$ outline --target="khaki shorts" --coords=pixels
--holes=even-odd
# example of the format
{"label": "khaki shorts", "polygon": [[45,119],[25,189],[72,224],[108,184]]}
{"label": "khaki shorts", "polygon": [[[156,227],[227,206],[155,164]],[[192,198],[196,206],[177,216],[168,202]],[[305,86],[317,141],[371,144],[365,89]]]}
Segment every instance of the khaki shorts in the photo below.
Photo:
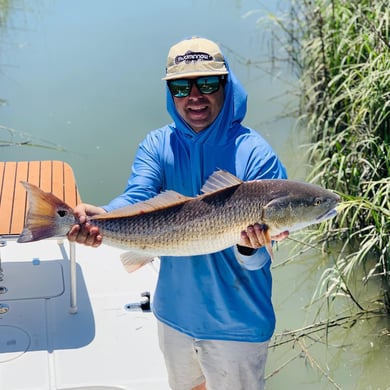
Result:
{"label": "khaki shorts", "polygon": [[264,372],[268,349],[268,342],[256,343],[229,341],[195,339],[168,326],[158,321],[159,344],[164,357],[168,373],[169,384],[173,390],[189,390],[206,381],[207,390],[264,390]]}

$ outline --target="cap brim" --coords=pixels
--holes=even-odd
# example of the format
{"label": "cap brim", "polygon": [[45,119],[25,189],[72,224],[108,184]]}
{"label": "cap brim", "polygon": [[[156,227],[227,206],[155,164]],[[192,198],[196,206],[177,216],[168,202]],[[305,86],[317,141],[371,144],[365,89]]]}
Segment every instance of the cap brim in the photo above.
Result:
{"label": "cap brim", "polygon": [[166,75],[162,80],[169,80],[187,78],[195,77],[208,76],[213,76],[224,75],[228,74],[228,71],[217,70],[215,71],[202,71],[194,72],[196,71],[189,72],[175,73]]}

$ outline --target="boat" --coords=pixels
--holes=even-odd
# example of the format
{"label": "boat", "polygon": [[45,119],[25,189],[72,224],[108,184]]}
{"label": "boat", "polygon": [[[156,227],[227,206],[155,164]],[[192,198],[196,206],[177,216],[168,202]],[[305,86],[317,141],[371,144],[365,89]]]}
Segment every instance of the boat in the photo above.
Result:
{"label": "boat", "polygon": [[43,390],[47,389],[70,390],[169,390],[163,358],[158,345],[156,320],[150,309],[152,303],[159,267],[158,259],[134,273],[128,274],[120,262],[121,250],[103,244],[97,249],[69,242],[63,237],[19,245],[16,241],[23,227],[27,206],[26,192],[19,181],[28,181],[56,195],[72,206],[81,201],[72,169],[66,162],[51,161],[0,162],[0,390]]}

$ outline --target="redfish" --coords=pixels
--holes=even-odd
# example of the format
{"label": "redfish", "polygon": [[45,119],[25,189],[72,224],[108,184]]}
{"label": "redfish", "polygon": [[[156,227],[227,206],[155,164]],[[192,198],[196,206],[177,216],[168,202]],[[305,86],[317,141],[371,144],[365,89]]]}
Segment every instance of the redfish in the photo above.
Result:
{"label": "redfish", "polygon": [[[212,253],[231,247],[240,242],[240,232],[256,222],[267,226],[264,237],[269,254],[273,258],[271,241],[273,236],[286,231],[292,232],[336,216],[336,208],[341,198],[335,193],[313,184],[281,179],[267,179],[244,182],[228,172],[220,170],[210,176],[202,188],[202,195],[190,197],[168,190],[149,200],[125,207],[105,214],[88,217],[88,223],[98,226],[106,244],[129,250],[120,257],[126,268],[131,271],[158,256],[188,256]],[[65,236],[73,225],[79,223],[70,207],[52,194],[44,192],[37,187],[26,182],[22,182],[28,192],[29,206],[25,227],[18,240],[21,244],[52,237]]]}

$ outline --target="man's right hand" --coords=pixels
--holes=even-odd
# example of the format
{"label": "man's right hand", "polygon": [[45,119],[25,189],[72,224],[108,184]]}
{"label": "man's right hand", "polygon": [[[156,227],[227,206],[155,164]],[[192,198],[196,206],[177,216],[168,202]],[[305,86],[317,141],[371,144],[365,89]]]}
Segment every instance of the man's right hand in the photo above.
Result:
{"label": "man's right hand", "polygon": [[99,214],[103,214],[107,212],[103,208],[88,204],[82,203],[75,207],[73,211],[75,216],[79,219],[79,224],[73,225],[69,232],[67,236],[69,241],[78,243],[83,244],[88,246],[97,247],[102,243],[103,237],[99,231],[99,227],[93,226],[87,221],[87,217]]}

